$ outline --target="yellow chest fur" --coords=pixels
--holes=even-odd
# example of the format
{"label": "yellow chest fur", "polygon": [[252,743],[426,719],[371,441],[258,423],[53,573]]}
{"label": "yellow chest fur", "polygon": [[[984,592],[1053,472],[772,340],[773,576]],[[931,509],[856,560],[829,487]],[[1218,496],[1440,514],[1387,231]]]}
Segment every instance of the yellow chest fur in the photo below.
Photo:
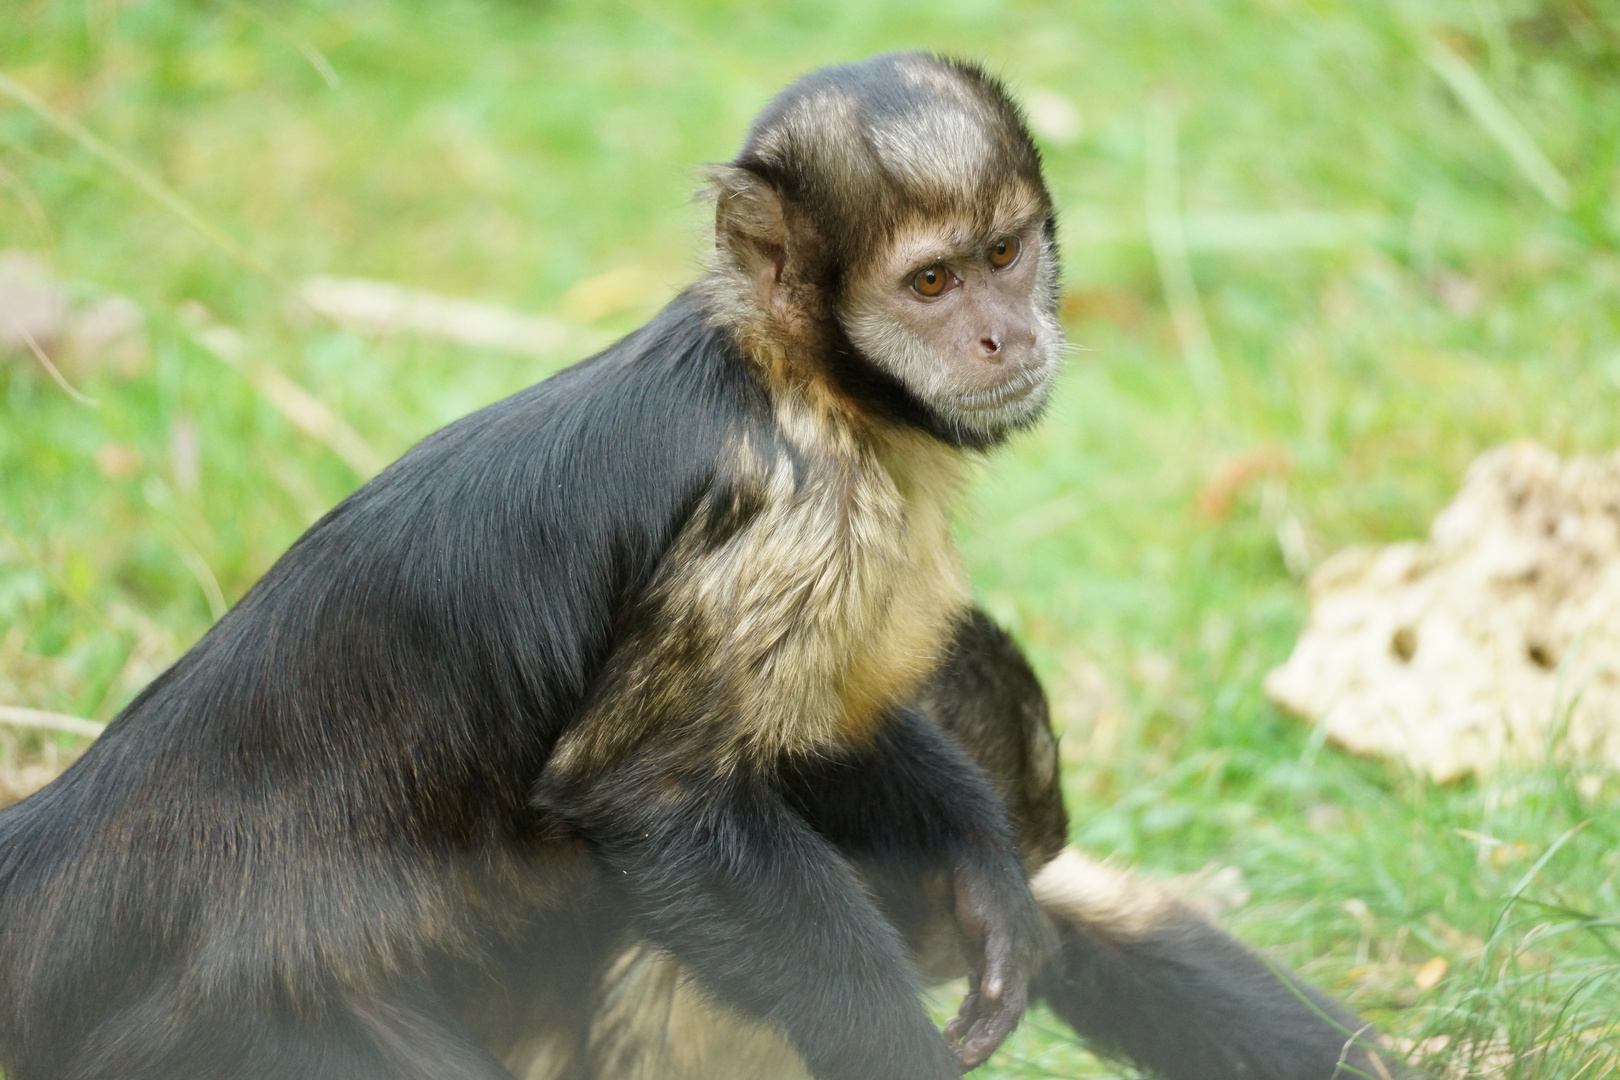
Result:
{"label": "yellow chest fur", "polygon": [[727,719],[727,740],[746,753],[771,753],[863,739],[886,710],[909,697],[938,662],[952,619],[968,604],[967,584],[952,541],[948,509],[960,483],[956,454],[922,436],[896,435],[875,444],[825,430],[805,431],[812,419],[783,409],[780,428],[801,452],[797,462],[787,454],[759,464],[764,506],[734,537],[691,561],[677,590],[699,615],[712,642],[710,677]]}
{"label": "yellow chest fur", "polygon": [[952,539],[948,513],[961,482],[958,453],[919,433],[860,438],[801,408],[778,411],[778,432],[795,450],[764,454],[747,443],[736,447],[733,497],[749,504],[738,525],[728,530],[718,524],[736,512],[719,489],[700,505],[672,548],[650,591],[652,619],[617,648],[591,706],[558,747],[547,770],[561,775],[616,757],[647,738],[695,739],[723,760],[765,762],[781,753],[860,743],[872,734],[885,711],[911,698],[941,659],[951,627],[970,601],[966,581]]}

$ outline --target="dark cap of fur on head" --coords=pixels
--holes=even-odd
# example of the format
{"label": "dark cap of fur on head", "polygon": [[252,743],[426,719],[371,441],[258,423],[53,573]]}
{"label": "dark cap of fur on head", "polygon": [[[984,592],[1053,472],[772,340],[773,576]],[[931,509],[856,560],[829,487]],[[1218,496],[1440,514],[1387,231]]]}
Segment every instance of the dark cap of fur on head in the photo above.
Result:
{"label": "dark cap of fur on head", "polygon": [[759,176],[783,197],[791,228],[814,228],[818,243],[845,268],[857,264],[864,253],[859,246],[915,217],[948,213],[989,215],[1010,184],[1023,186],[1044,205],[1051,206],[1038,153],[1020,111],[998,80],[973,63],[917,52],[884,54],[861,62],[825,68],[809,74],[780,93],[759,116],[733,165]]}

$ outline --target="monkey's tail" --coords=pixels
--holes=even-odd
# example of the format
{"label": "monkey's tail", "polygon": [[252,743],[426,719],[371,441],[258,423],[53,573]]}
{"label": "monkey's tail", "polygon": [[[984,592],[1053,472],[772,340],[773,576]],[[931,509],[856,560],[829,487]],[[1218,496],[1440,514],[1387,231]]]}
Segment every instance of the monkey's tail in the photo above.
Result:
{"label": "monkey's tail", "polygon": [[1036,993],[1096,1051],[1126,1058],[1165,1080],[1394,1080],[1401,1072],[1377,1051],[1377,1034],[1350,1012],[1292,974],[1268,962],[1155,885],[1093,861],[1069,847],[1035,876],[1032,886],[1041,908],[1056,926],[1060,950],[1036,982]]}

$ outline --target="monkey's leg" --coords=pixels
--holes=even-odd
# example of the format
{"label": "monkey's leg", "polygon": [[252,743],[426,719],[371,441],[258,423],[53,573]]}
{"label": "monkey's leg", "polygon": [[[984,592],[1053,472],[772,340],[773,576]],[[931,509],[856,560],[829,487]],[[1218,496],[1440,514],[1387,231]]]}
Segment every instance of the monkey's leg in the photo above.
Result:
{"label": "monkey's leg", "polygon": [[[805,1080],[809,1076],[804,1063],[775,1026],[758,1023],[717,1003],[693,982],[670,955],[638,943],[620,955],[604,980],[589,1044],[590,1070],[585,1080]],[[556,1072],[541,1071],[520,1076],[520,1080],[563,1080]]]}
{"label": "monkey's leg", "polygon": [[[1035,993],[1097,1051],[1125,1058],[1165,1080],[1391,1080],[1405,1071],[1376,1051],[1376,1034],[1349,1012],[1283,969],[1274,967],[1150,882],[1101,865],[1068,848],[1033,879],[1041,912],[1055,926],[1056,946],[1035,981]],[[609,972],[593,1033],[591,1078],[606,1080],[788,1080],[804,1075],[791,1050],[774,1032],[706,999],[670,957],[634,945]],[[537,1073],[528,1080],[554,1080],[561,1074]]]}
{"label": "monkey's leg", "polygon": [[1361,1076],[1389,1080],[1396,1071],[1373,1051],[1377,1034],[1349,1011],[1284,969],[1272,965],[1152,883],[1096,863],[1070,847],[1039,872],[1032,883],[1042,910],[1056,925],[1059,947],[1036,981],[1037,994],[1097,1050],[1127,1058],[1167,1080],[1332,1080]]}
{"label": "monkey's leg", "polygon": [[820,1080],[956,1080],[956,1061],[919,1002],[920,983],[898,935],[863,890],[848,862],[768,785],[739,771],[725,776],[689,763],[706,757],[648,744],[610,774],[596,777],[586,789],[553,801],[553,810],[588,838],[611,876],[631,897],[637,928],[650,942],[674,955],[705,992],[747,1017],[774,1022]]}
{"label": "monkey's leg", "polygon": [[947,732],[964,753],[989,776],[1015,832],[1026,869],[1032,873],[1060,852],[1067,840],[1068,820],[1063,802],[1057,741],[1051,726],[1046,698],[1038,679],[1013,639],[981,611],[973,610],[958,623],[943,662],[919,696],[918,708]]}
{"label": "monkey's leg", "polygon": [[[488,936],[472,962],[447,961],[441,965],[435,985],[475,1038],[522,1080],[586,1080],[593,1075],[616,1078],[617,1072],[591,1072],[586,1059],[591,1029],[603,1009],[593,988],[609,986],[608,971],[629,941],[629,915],[622,892],[601,880],[605,877],[593,864],[587,876],[558,870],[567,859],[560,854],[549,861],[548,870],[566,882],[558,890],[565,898],[542,904],[525,921]],[[654,1073],[647,1080],[664,1080]]]}
{"label": "monkey's leg", "polygon": [[292,1003],[285,994],[241,994],[238,1000],[211,999],[201,1003],[158,986],[127,1010],[103,1023],[83,1045],[61,1048],[62,1056],[53,1063],[17,1062],[7,1080],[422,1080],[511,1080],[511,1075],[464,1033],[430,993],[408,990],[366,997],[334,995]]}

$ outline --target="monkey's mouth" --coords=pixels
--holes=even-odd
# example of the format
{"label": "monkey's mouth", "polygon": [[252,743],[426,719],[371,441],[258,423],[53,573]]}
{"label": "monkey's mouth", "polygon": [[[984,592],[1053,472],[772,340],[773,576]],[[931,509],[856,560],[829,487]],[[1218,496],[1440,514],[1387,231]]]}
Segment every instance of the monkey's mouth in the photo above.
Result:
{"label": "monkey's mouth", "polygon": [[954,396],[954,405],[964,412],[998,412],[1021,402],[1046,386],[1049,381],[1051,364],[1039,362],[1025,367],[995,386]]}

